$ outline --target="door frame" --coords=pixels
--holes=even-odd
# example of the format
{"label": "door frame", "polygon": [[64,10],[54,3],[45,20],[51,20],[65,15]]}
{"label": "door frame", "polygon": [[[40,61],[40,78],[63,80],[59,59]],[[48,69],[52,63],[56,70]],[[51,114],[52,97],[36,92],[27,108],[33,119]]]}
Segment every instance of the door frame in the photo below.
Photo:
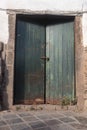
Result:
{"label": "door frame", "polygon": [[[83,52],[82,39],[82,16],[80,15],[78,16],[70,14],[69,16],[68,14],[64,15],[62,14],[61,15],[60,15],[56,13],[56,15],[54,12],[54,15],[50,12],[49,14],[53,16],[58,16],[67,17],[74,16],[75,18],[74,22],[75,22],[74,30],[75,40],[75,81],[76,95],[78,99],[78,104],[79,108],[83,108],[84,104],[84,96],[83,96],[84,94],[82,89],[84,85],[84,74],[83,76],[84,69],[82,69],[82,66],[81,66],[83,62],[83,54],[84,50]],[[6,57],[7,67],[9,75],[8,79],[9,81],[6,87],[7,88],[5,92],[4,90],[4,97],[3,102],[6,107],[12,108],[13,106],[13,99],[14,83],[14,65],[15,49],[15,36],[16,22],[17,16],[21,14],[21,15],[25,15],[21,12],[15,12],[14,10],[14,13],[9,14],[9,38],[8,43],[5,47]],[[43,14],[43,12],[36,15],[36,14],[34,11],[33,13],[31,12],[29,13],[28,11],[27,15],[34,15],[36,17],[39,15],[45,15],[48,16],[48,13],[45,12],[45,14]],[[6,95],[8,95],[8,99],[6,101]],[[9,61],[10,56],[11,58]],[[82,105],[81,103],[82,100]]]}

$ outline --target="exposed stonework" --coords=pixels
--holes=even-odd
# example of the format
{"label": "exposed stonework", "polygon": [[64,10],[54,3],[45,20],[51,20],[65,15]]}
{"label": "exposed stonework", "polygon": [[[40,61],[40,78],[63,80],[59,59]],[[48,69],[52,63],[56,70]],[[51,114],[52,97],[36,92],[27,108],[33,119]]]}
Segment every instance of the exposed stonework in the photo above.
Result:
{"label": "exposed stonework", "polygon": [[83,109],[84,103],[84,95],[83,97],[84,91],[84,49],[82,41],[83,37],[82,39],[82,16],[77,16],[75,19],[75,66],[76,80],[76,94],[78,102],[78,109],[81,110]]}
{"label": "exposed stonework", "polygon": [[87,109],[87,47],[85,47],[84,50],[84,101],[85,101],[84,105],[84,109]]}
{"label": "exposed stonework", "polygon": [[7,108],[11,108],[13,104],[13,86],[14,72],[14,49],[15,35],[15,15],[11,14],[9,16],[9,40],[7,45],[5,45],[6,59],[6,66],[7,70],[6,77],[7,78],[6,81],[6,88],[3,93],[4,97],[3,98],[4,107]]}
{"label": "exposed stonework", "polygon": [[4,61],[3,56],[4,50],[3,52],[4,48],[4,45],[1,41],[0,44],[0,111],[3,107],[3,93],[5,80],[5,59]]}

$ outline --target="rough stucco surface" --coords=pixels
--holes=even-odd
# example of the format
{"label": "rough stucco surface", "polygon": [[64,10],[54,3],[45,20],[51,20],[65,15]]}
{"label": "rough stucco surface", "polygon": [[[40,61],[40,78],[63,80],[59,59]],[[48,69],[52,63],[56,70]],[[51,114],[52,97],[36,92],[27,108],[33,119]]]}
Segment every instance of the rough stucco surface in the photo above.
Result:
{"label": "rough stucco surface", "polygon": [[0,11],[0,41],[6,44],[8,41],[9,34],[8,31],[8,16],[6,12],[7,11]]}

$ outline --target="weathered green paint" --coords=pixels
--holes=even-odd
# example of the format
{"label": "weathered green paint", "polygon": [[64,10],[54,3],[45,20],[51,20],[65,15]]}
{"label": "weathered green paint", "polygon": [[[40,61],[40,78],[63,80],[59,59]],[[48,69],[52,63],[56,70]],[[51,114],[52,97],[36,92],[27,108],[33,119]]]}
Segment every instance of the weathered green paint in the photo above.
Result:
{"label": "weathered green paint", "polygon": [[55,103],[56,102],[63,97],[67,97],[72,99],[74,96],[74,32],[73,28],[74,26],[74,22],[71,21],[67,22],[66,20],[66,22],[54,24],[54,25],[47,26],[46,33],[47,31],[46,40],[47,38],[46,52],[46,56],[49,57],[50,57],[50,61],[46,63],[46,80],[47,78],[46,85],[47,90],[46,93],[46,97],[49,102]]}
{"label": "weathered green paint", "polygon": [[16,45],[16,51],[15,56],[16,54],[15,61],[15,74],[14,91],[14,102],[17,103],[23,103],[30,104],[35,103],[35,100],[38,99],[40,99],[44,104],[44,61],[40,59],[43,55],[44,57],[45,39],[45,28],[44,26],[33,22],[33,23],[27,20],[19,20],[21,19],[17,20],[17,28]]}
{"label": "weathered green paint", "polygon": [[[56,20],[51,22],[43,24],[43,20],[38,22],[38,20],[34,20],[22,19],[18,19],[17,21],[16,42],[15,61],[14,90],[14,102],[15,104],[19,103],[34,104],[36,99],[40,99],[43,104],[45,100],[50,103],[53,103],[57,101],[61,98],[65,96],[71,98],[75,97],[74,96],[74,32],[73,28],[74,26],[74,22],[69,20],[60,21]],[[46,56],[50,58],[48,59],[50,60],[46,61],[42,58]]]}

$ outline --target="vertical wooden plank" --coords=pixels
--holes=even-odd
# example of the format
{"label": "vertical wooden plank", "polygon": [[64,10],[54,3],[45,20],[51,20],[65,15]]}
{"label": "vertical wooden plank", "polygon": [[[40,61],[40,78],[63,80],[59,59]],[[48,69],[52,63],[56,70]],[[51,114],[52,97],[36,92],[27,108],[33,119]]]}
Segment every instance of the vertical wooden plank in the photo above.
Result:
{"label": "vertical wooden plank", "polygon": [[74,93],[74,32],[73,28],[74,24],[73,23],[75,22],[71,21],[65,20],[65,22],[60,23],[56,23],[47,27],[47,43],[49,43],[49,46],[47,46],[47,50],[50,51],[46,53],[50,58],[49,64],[48,62],[47,64],[47,77],[49,77],[46,82],[50,84],[49,85],[47,84],[47,89],[48,93],[49,97],[50,102],[54,103],[55,104],[60,98],[67,97],[72,99],[74,96],[73,91]]}
{"label": "vertical wooden plank", "polygon": [[[60,96],[61,98],[62,89],[61,91],[62,83],[61,77],[62,71],[62,60],[61,56],[62,54],[60,49],[62,48],[62,44],[61,43],[62,39],[61,34],[62,30],[61,29],[62,26],[59,26],[60,29],[59,30],[56,24],[55,25],[51,26],[53,25],[47,27],[47,33],[46,31],[47,35],[46,39],[47,41],[47,51],[46,56],[48,57],[49,55],[50,59],[51,60],[46,63],[47,67],[46,65],[47,70],[46,68],[47,74],[46,72],[47,80],[47,93],[49,93],[49,99],[51,103],[55,103],[58,99]],[[48,99],[48,94],[47,97]],[[49,50],[49,54],[48,52]],[[59,63],[60,61],[60,65]],[[61,84],[61,88],[60,86]]]}
{"label": "vertical wooden plank", "polygon": [[[74,97],[73,93],[74,89],[74,33],[73,26],[73,22],[67,22],[69,23],[64,23],[63,39],[63,44],[64,42],[63,47],[66,48],[66,51],[65,50],[64,48],[63,53],[64,51],[63,58],[64,58],[63,63],[63,85],[64,83],[63,88],[64,92],[63,96],[66,96],[72,99]],[[65,56],[65,51],[66,53],[66,54]],[[66,73],[66,77],[65,75]]]}
{"label": "vertical wooden plank", "polygon": [[[45,28],[44,26],[34,22],[33,23],[31,22],[27,19],[23,19],[19,20],[18,18],[17,25],[18,30],[17,33],[18,36],[18,32],[21,36],[19,40],[17,36],[16,56],[15,62],[16,68],[15,75],[17,75],[15,78],[16,83],[14,89],[15,87],[16,93],[16,101],[14,102],[18,103],[22,103],[29,104],[35,103],[35,100],[38,99],[39,99],[40,103],[44,103],[44,61],[42,60],[41,59],[42,56],[44,56],[45,34]],[[19,94],[20,92],[20,96]]]}
{"label": "vertical wooden plank", "polygon": [[[14,83],[15,87],[13,88],[15,88],[14,91],[15,97],[14,101],[16,102],[18,99],[18,102],[21,98],[21,101],[24,97],[23,91],[25,90],[23,89],[24,83],[24,76],[23,78],[24,72],[24,64],[21,63],[24,61],[24,49],[23,45],[24,39],[24,35],[23,34],[24,28],[20,28],[25,26],[23,26],[24,23],[19,20],[17,24],[17,33],[16,38],[17,36],[16,45],[16,50],[15,59],[16,57],[15,66],[15,82]],[[17,87],[16,86],[21,86],[21,92],[20,89]],[[19,52],[19,48],[21,48],[20,50]],[[21,58],[20,56],[21,53]],[[19,95],[20,92],[20,97]]]}
{"label": "vertical wooden plank", "polygon": [[50,28],[50,32],[49,30],[50,40],[50,44],[49,42],[50,46],[50,54],[49,52],[50,60],[50,67],[49,65],[50,73],[50,78],[49,76],[50,80],[50,101],[53,102],[54,96],[54,74],[53,76],[54,72],[54,68],[53,64],[54,60],[52,60],[54,56],[54,53],[52,53],[54,48],[53,43],[53,30],[51,25]]}
{"label": "vertical wooden plank", "polygon": [[[67,47],[67,43],[69,42],[67,41],[68,34],[69,32],[67,32],[68,30],[65,29],[67,28],[67,24],[65,23],[62,25],[62,47],[63,49],[62,49],[62,52],[63,52],[62,59],[63,59],[63,62],[62,62],[62,75],[63,77],[62,78],[63,78],[63,90],[62,90],[62,95],[63,95],[63,97],[69,96],[67,94],[68,91],[67,91],[68,89],[67,88],[68,88],[68,84],[67,84],[68,83],[68,60],[67,57],[68,57],[68,47]],[[66,33],[67,32],[67,33]]]}
{"label": "vertical wooden plank", "polygon": [[[69,95],[69,96],[71,99],[74,98],[74,74],[75,76],[74,71],[74,43],[71,41],[74,41],[74,29],[73,31],[74,27],[73,29],[74,25],[74,22],[70,22],[68,26],[69,28],[68,27],[69,31],[68,29],[69,35],[67,36],[71,38],[68,40],[68,84],[71,86],[69,87],[68,88],[69,93],[68,91]],[[71,43],[71,44],[70,45],[70,43]]]}
{"label": "vertical wooden plank", "polygon": [[[62,54],[63,56],[62,52],[63,54],[62,47],[62,25],[58,26],[60,27],[55,27],[57,28],[56,33],[57,31],[57,37],[56,41],[57,39],[56,49],[57,47],[56,51],[58,48],[58,52],[57,56],[58,62],[57,61],[58,68],[56,65],[56,67],[58,70],[58,77],[57,75],[58,79],[58,86],[57,84],[58,88],[58,92],[57,90],[58,95],[57,99],[58,97],[60,99],[62,95],[62,60],[63,62]],[[58,28],[59,28],[59,29],[58,30]]]}
{"label": "vertical wooden plank", "polygon": [[[25,93],[25,100],[29,101],[29,99],[31,103],[31,101],[35,102],[36,99],[40,99],[44,104],[44,61],[42,60],[41,59],[42,56],[44,56],[44,48],[41,47],[44,46],[45,42],[45,30],[44,26],[42,26],[38,24],[27,23],[29,27],[30,28],[26,27],[28,28],[28,32],[27,33],[28,35],[26,39],[27,41],[28,47],[26,46],[25,56],[26,58],[25,62],[26,68],[25,74],[26,76],[25,80],[27,79],[26,83],[25,81],[26,86]],[[30,55],[30,59],[29,60],[28,55]],[[27,91],[30,90],[29,92]]]}
{"label": "vertical wooden plank", "polygon": [[[49,103],[50,97],[50,67],[49,69],[50,65],[50,62],[48,60],[46,63],[46,103]],[[50,57],[50,53],[49,55],[50,51],[50,41],[49,28],[50,27],[46,26],[46,57]],[[50,59],[49,58],[49,60],[50,60]]]}

